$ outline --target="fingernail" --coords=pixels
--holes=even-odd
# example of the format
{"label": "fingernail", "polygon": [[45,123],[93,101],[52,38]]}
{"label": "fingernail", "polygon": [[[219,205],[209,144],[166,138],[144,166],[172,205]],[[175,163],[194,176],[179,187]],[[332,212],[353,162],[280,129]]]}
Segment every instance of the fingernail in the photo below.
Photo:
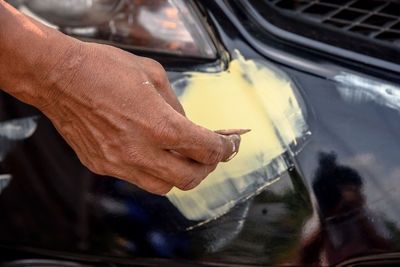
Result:
{"label": "fingernail", "polygon": [[242,135],[251,131],[251,129],[223,129],[221,130],[217,130],[214,132],[224,135],[231,135],[233,134]]}
{"label": "fingernail", "polygon": [[251,129],[239,129],[239,131],[235,134],[241,135],[245,134],[251,131]]}
{"label": "fingernail", "polygon": [[231,142],[232,144],[232,154],[223,162],[227,162],[231,160],[236,156],[238,152],[241,139],[239,135],[237,134],[233,134],[228,136],[227,136]]}

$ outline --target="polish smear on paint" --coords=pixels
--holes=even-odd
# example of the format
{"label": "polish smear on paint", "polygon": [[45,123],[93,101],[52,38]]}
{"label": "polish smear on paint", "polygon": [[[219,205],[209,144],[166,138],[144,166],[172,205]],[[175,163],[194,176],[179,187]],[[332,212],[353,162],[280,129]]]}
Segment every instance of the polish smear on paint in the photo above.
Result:
{"label": "polish smear on paint", "polygon": [[[184,91],[180,96],[180,100],[189,119],[200,125],[213,130],[226,129],[248,128],[252,131],[243,135],[238,156],[226,163],[220,163],[215,171],[210,174],[198,187],[189,191],[182,191],[175,188],[166,195],[169,199],[182,213],[185,217],[191,220],[207,222],[224,214],[237,204],[253,196],[270,184],[278,180],[281,174],[289,168],[291,164],[288,156],[296,149],[298,140],[303,139],[307,134],[307,128],[304,118],[302,103],[294,85],[285,74],[268,63],[245,59],[236,51],[236,59],[232,60],[227,71],[216,73],[188,73],[187,77],[173,82],[172,86],[177,91]],[[183,84],[185,88],[177,88]]]}
{"label": "polish smear on paint", "polygon": [[337,82],[337,87],[339,92],[343,99],[351,103],[357,103],[374,102],[380,105],[383,105],[395,110],[400,111],[400,87],[375,80],[365,77],[359,76],[355,74],[347,73],[343,72],[336,76],[332,79]]}

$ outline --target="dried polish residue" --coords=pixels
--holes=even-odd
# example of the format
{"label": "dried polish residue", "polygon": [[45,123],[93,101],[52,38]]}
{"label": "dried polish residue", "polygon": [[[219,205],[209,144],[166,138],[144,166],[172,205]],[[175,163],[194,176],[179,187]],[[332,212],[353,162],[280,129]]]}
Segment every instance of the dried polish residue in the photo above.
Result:
{"label": "dried polish residue", "polygon": [[173,82],[172,86],[177,91],[182,92],[179,97],[188,118],[200,125],[213,130],[224,129],[249,128],[253,130],[243,136],[239,153],[234,159],[227,163],[222,163],[196,188],[187,192],[174,188],[167,196],[170,201],[190,220],[207,222],[224,214],[237,204],[253,196],[278,179],[282,172],[286,171],[291,164],[288,156],[296,147],[298,140],[303,139],[309,133],[305,122],[303,105],[293,83],[284,73],[268,63],[245,59],[237,52],[236,59],[232,60],[227,71],[216,73],[190,73],[184,78]]}
{"label": "dried polish residue", "polygon": [[336,76],[332,79],[337,82],[337,87],[340,94],[346,101],[353,103],[357,103],[374,102],[380,105],[386,106],[390,108],[395,110],[400,111],[400,87],[368,78],[349,73],[343,72]]}

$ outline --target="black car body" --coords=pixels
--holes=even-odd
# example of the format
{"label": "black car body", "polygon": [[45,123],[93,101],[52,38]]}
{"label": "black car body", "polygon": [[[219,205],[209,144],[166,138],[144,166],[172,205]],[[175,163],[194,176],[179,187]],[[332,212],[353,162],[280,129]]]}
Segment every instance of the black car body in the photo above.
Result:
{"label": "black car body", "polygon": [[[191,220],[172,204],[168,198],[149,194],[126,182],[96,175],[85,168],[47,119],[37,110],[20,102],[4,93],[0,94],[0,178],[0,259],[11,266],[47,266],[77,263],[99,266],[198,266],[317,265],[394,265],[399,263],[400,239],[400,195],[397,188],[400,184],[400,82],[399,33],[400,5],[397,1],[363,0],[278,1],[244,1],[203,0],[187,2],[195,9],[200,22],[204,24],[216,49],[216,57],[202,58],[194,56],[166,55],[162,52],[140,51],[121,45],[126,50],[155,58],[164,65],[178,95],[186,89],[178,84],[187,73],[221,73],[227,70],[237,51],[247,60],[271,66],[293,82],[307,127],[305,134],[295,147],[290,143],[284,158],[287,169],[275,175],[281,177],[278,181],[242,198],[226,211],[209,220]],[[32,133],[14,131],[12,136],[2,133],[8,124]],[[277,177],[266,171],[266,183]]]}

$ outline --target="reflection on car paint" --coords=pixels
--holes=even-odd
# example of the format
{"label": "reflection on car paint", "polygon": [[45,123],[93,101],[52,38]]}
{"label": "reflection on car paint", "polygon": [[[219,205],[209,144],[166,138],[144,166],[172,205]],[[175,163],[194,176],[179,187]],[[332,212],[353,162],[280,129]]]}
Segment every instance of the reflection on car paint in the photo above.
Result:
{"label": "reflection on car paint", "polygon": [[337,87],[341,96],[347,101],[352,103],[373,102],[383,105],[396,110],[400,111],[400,88],[396,86],[356,75],[348,73],[342,73],[334,77],[334,80],[339,83]]}
{"label": "reflection on car paint", "polygon": [[[0,122],[0,162],[4,160],[7,154],[13,147],[17,141],[25,139],[31,136],[35,131],[37,127],[36,117],[30,117],[26,118],[4,121],[6,122]],[[0,174],[0,193],[5,189],[10,182],[12,175],[10,174]]]}
{"label": "reflection on car paint", "polygon": [[0,193],[6,188],[10,181],[12,177],[12,175],[10,174],[0,174]]}
{"label": "reflection on car paint", "polygon": [[324,266],[331,266],[353,255],[359,255],[369,253],[378,253],[395,248],[390,239],[390,235],[388,224],[377,214],[368,209],[363,191],[363,178],[356,170],[338,163],[336,154],[320,152],[319,157],[319,166],[315,173],[315,175],[312,185],[317,202],[318,202],[319,210],[324,219],[323,226],[320,224],[311,231],[305,234],[299,255],[300,255],[299,265],[310,265],[317,262]]}
{"label": "reflection on car paint", "polygon": [[11,142],[25,139],[31,136],[35,131],[37,127],[36,117],[30,117],[26,118],[5,121],[0,123],[0,160],[3,160],[5,155],[9,150],[8,146],[6,146],[6,143],[11,143]]}
{"label": "reflection on car paint", "polygon": [[26,118],[11,120],[3,122],[0,122],[0,161],[4,159],[4,158],[11,148],[15,141],[21,140],[25,139],[29,137],[33,134],[37,127],[36,117],[29,117]]}
{"label": "reflection on car paint", "polygon": [[299,142],[303,142],[310,133],[305,121],[305,110],[303,102],[293,82],[281,71],[266,61],[245,60],[237,50],[228,70],[220,73],[207,73],[193,72],[172,84],[176,91],[181,91],[180,84],[185,86],[180,98],[189,119],[200,125],[214,130],[236,128],[251,128],[251,132],[243,136],[239,154],[231,162],[221,164],[195,189],[185,192],[175,188],[167,196],[172,203],[183,213],[186,218],[197,221],[207,221],[221,216],[238,203],[247,199],[258,193],[268,185],[276,181],[282,173],[291,166],[290,155],[299,150]]}

